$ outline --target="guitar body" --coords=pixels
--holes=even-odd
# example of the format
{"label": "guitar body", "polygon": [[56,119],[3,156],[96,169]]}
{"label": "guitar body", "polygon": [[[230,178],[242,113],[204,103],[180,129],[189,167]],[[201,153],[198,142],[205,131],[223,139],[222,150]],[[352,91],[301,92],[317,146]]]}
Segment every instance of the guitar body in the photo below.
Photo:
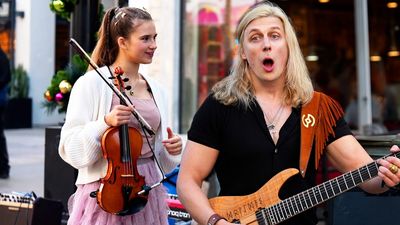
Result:
{"label": "guitar body", "polygon": [[[335,197],[377,176],[379,164],[375,161],[364,166],[352,171],[345,173],[302,192],[283,200],[279,199],[279,191],[283,184],[291,177],[299,172],[297,169],[287,169],[279,173],[272,178],[262,187],[257,191],[249,195],[241,196],[216,197],[209,200],[211,206],[215,212],[224,217],[229,221],[233,223],[238,223],[252,225],[256,225],[260,224],[267,225],[273,225],[278,224],[315,206],[319,204]],[[400,158],[400,152],[396,152],[383,157],[381,159],[391,156]]]}
{"label": "guitar body", "polygon": [[280,189],[285,182],[291,177],[299,172],[297,169],[290,168],[292,169],[287,169],[279,173],[272,178],[263,186],[257,191],[251,194],[243,196],[230,196],[216,197],[209,200],[211,206],[216,213],[227,219],[227,221],[234,222],[239,222],[243,224],[247,224],[254,225],[258,224],[256,217],[256,211],[260,208],[268,208],[268,207],[278,203],[281,201],[278,195]]}

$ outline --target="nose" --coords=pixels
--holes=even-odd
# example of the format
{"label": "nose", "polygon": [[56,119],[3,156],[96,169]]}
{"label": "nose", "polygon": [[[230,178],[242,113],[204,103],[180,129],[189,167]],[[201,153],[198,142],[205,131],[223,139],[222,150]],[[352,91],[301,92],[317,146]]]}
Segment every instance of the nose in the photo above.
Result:
{"label": "nose", "polygon": [[156,40],[153,40],[150,46],[150,49],[155,50],[157,47]]}
{"label": "nose", "polygon": [[269,39],[270,38],[265,38],[264,41],[263,51],[271,51],[271,43]]}

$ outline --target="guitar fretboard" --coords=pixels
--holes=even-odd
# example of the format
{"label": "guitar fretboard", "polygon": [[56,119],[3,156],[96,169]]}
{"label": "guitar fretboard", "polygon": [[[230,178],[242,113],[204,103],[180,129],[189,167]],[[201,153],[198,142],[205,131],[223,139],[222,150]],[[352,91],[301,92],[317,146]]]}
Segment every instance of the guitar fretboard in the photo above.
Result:
{"label": "guitar fretboard", "polygon": [[[263,225],[273,225],[277,224],[311,208],[334,197],[355,187],[366,181],[370,180],[378,175],[378,163],[375,161],[358,169],[341,175],[331,180],[325,182],[319,185],[295,195],[267,208],[261,209],[256,213],[258,224]],[[391,156],[400,157],[400,151],[399,153],[393,154],[383,157],[384,158]]]}

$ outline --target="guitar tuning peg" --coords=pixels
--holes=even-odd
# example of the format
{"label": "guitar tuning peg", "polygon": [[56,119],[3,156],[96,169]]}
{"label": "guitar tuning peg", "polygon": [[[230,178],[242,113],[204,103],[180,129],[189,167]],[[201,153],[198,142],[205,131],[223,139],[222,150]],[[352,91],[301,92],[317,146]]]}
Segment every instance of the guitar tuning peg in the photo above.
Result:
{"label": "guitar tuning peg", "polygon": [[128,82],[129,80],[129,78],[124,78],[123,80],[124,82]]}
{"label": "guitar tuning peg", "polygon": [[132,87],[129,85],[125,87],[126,90],[130,90]]}

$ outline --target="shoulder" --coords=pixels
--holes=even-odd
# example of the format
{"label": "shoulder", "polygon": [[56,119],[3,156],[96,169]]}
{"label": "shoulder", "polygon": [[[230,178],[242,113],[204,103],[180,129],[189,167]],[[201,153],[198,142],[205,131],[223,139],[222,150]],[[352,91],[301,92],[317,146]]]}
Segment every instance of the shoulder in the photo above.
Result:
{"label": "shoulder", "polygon": [[209,94],[207,98],[204,101],[201,106],[201,108],[205,107],[206,108],[216,108],[221,109],[229,107],[225,105],[216,99],[213,95],[214,94]]}
{"label": "shoulder", "polygon": [[155,79],[150,76],[142,74],[141,75],[146,81],[152,90],[153,91],[158,91],[162,93],[165,93],[166,91],[164,87]]}
{"label": "shoulder", "polygon": [[[105,83],[101,78],[99,74],[95,70],[91,70],[89,71],[88,71],[84,74],[78,78],[74,85],[74,87],[77,86],[83,86],[87,88],[99,88],[99,86],[104,84],[105,86]],[[109,75],[109,73],[107,67],[102,67],[97,71],[106,79],[108,79]]]}

